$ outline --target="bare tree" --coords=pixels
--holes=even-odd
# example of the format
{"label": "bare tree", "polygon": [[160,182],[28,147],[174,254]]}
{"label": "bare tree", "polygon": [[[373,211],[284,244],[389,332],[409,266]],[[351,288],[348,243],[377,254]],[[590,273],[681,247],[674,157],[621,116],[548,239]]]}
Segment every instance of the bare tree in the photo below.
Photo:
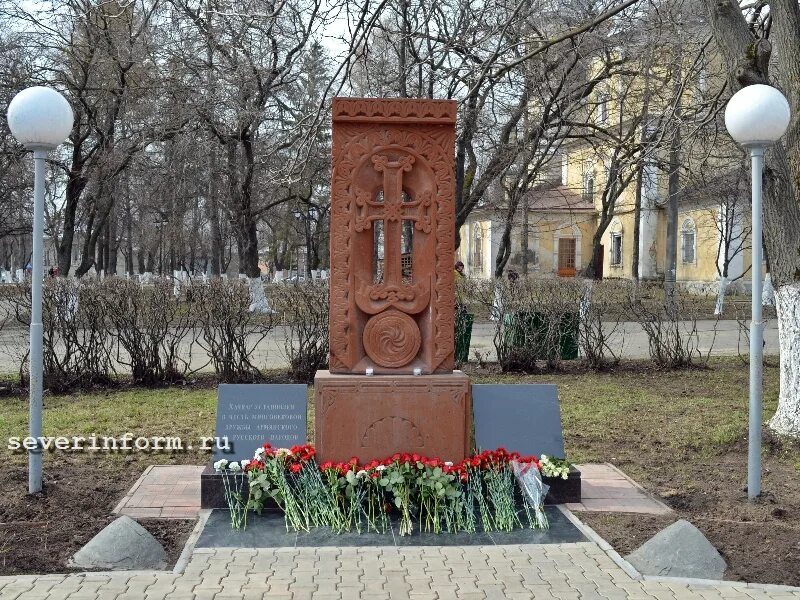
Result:
{"label": "bare tree", "polygon": [[[783,141],[768,151],[764,170],[765,198],[764,206],[765,236],[764,242],[770,261],[770,271],[775,292],[779,329],[781,380],[778,408],[769,425],[777,432],[800,437],[800,334],[798,313],[800,309],[800,172],[800,55],[800,7],[796,0],[773,0],[748,6],[745,13],[734,0],[705,0],[714,39],[726,66],[732,91],[754,83],[775,84],[786,94],[791,107],[792,120]],[[769,64],[775,64],[774,77],[770,77]]]}

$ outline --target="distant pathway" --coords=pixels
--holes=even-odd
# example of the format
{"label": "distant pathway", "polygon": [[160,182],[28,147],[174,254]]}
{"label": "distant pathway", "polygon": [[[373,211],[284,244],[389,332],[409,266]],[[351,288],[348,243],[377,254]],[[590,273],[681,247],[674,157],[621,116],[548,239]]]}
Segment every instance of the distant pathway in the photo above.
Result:
{"label": "distant pathway", "polygon": [[[746,355],[748,351],[748,343],[746,335],[742,333],[738,322],[729,320],[721,321],[706,320],[697,322],[701,351],[706,351],[713,343],[712,356],[734,356],[740,353]],[[615,351],[621,346],[621,357],[629,359],[649,358],[648,339],[638,322],[625,322],[620,324],[608,342]],[[286,328],[278,327],[256,346],[254,338],[253,364],[262,368],[284,368],[287,364],[285,350]],[[14,326],[0,330],[0,373],[16,373],[19,369],[19,357],[23,355],[27,346],[27,330]],[[480,352],[485,360],[494,361],[496,356],[493,340],[495,332],[495,324],[491,322],[479,322],[474,325],[469,357],[470,362],[475,362],[475,351]],[[777,321],[771,320],[766,323],[765,334],[765,354],[778,354]],[[195,344],[191,349],[191,369],[211,370],[206,353]],[[187,340],[182,346],[182,356],[189,355],[190,346]]]}
{"label": "distant pathway", "polygon": [[373,548],[196,549],[182,575],[166,572],[128,572],[8,577],[0,577],[0,598],[4,600],[62,599],[107,600],[226,600],[241,599],[394,600],[499,599],[666,600],[761,599],[800,598],[800,589],[777,586],[752,586],[722,582],[708,584],[676,580],[644,580],[630,576],[595,543],[553,545]]}

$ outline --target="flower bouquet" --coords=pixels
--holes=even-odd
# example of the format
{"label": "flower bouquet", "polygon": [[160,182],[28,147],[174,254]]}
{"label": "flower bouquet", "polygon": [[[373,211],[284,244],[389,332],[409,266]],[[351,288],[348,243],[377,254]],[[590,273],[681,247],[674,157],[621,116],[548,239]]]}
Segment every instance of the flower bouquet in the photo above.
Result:
{"label": "flower bouquet", "polygon": [[[501,448],[476,454],[457,464],[416,454],[402,453],[361,465],[356,457],[345,463],[316,463],[314,446],[308,444],[276,449],[267,442],[257,450],[252,461],[242,461],[239,465],[220,460],[214,467],[232,476],[234,480],[225,479],[225,488],[233,527],[246,527],[246,513],[249,508],[261,513],[266,502],[273,500],[284,514],[287,529],[308,531],[312,527],[330,527],[334,532],[356,531],[387,532],[391,517],[397,518],[400,535],[410,535],[416,528],[428,532],[475,532],[479,523],[484,530],[509,531],[519,527],[544,528],[548,526],[542,505],[548,488],[542,482],[543,464],[552,472],[560,472],[566,462],[548,458],[546,463],[533,456],[523,456]],[[242,502],[241,482],[245,477],[249,486],[249,497],[247,503]]]}

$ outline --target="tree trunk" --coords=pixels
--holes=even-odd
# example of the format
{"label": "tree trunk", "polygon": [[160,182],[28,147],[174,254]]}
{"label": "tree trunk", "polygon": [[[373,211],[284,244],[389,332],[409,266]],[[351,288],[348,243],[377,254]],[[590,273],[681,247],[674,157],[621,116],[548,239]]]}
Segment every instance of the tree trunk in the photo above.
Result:
{"label": "tree trunk", "polygon": [[[664,280],[665,293],[668,301],[672,300],[677,278],[678,232],[678,196],[680,185],[680,161],[681,141],[679,124],[676,122],[671,141],[669,156],[667,221]],[[675,59],[672,71],[673,87],[673,97],[676,101],[675,118],[678,119],[680,114],[681,68],[680,57]]]}
{"label": "tree trunk", "polygon": [[523,201],[523,217],[522,232],[521,245],[522,263],[521,267],[522,271],[522,275],[527,276],[529,273],[529,219],[528,200],[527,196],[524,196]]}
{"label": "tree trunk", "polygon": [[640,256],[639,248],[640,242],[641,226],[640,222],[641,218],[642,188],[644,164],[640,163],[637,168],[636,184],[636,188],[634,204],[634,225],[633,236],[632,259],[631,270],[632,268],[632,277],[637,283],[640,278],[640,268],[639,270]]}
{"label": "tree trunk", "polygon": [[[800,54],[796,51],[800,43],[800,7],[795,0],[774,0],[769,4],[772,27],[771,39],[777,50],[777,81],[790,102],[792,117],[789,129],[782,141],[767,152],[764,176],[764,218],[765,246],[770,259],[770,273],[775,289],[779,329],[780,365],[780,391],[778,408],[769,425],[778,433],[800,437],[800,290],[800,159]],[[769,83],[767,69],[771,48],[769,40],[754,40],[737,2],[731,0],[705,0],[714,38],[725,62],[733,90],[755,83]]]}
{"label": "tree trunk", "polygon": [[674,292],[677,277],[678,219],[679,166],[680,148],[680,140],[677,126],[672,138],[669,156],[668,196],[664,280],[664,287],[668,297]]}
{"label": "tree trunk", "polygon": [[[232,208],[235,216],[236,235],[239,258],[239,272],[253,278],[260,276],[257,229],[255,218],[253,214],[251,201],[254,166],[254,159],[252,141],[248,139],[237,140],[227,143],[229,176]],[[240,161],[238,157],[238,152],[240,143],[244,162],[244,175],[240,181],[239,177]]]}
{"label": "tree trunk", "polygon": [[[126,273],[133,275],[134,269],[133,245],[132,214],[131,203],[128,178],[126,176],[126,190],[125,213],[125,225],[126,247],[125,265]],[[142,254],[140,249],[140,267],[142,263]]]}
{"label": "tree trunk", "polygon": [[65,191],[65,202],[63,228],[57,251],[59,271],[60,276],[67,277],[71,268],[72,254],[76,221],[76,214],[79,201],[87,182],[80,174],[82,167],[82,160],[79,149],[75,148],[73,152],[73,167]]}
{"label": "tree trunk", "polygon": [[770,427],[779,434],[798,436],[800,432],[800,411],[798,407],[797,395],[800,388],[800,357],[800,290],[800,284],[796,283],[781,286],[775,290],[775,297],[778,320],[778,329],[781,369],[780,370],[780,392],[778,408],[775,414],[769,422]]}

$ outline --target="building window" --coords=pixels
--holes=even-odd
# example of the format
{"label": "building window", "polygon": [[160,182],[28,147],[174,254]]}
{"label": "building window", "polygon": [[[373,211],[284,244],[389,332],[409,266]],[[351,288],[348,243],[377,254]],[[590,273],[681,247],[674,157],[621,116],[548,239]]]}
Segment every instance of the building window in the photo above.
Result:
{"label": "building window", "polygon": [[594,200],[594,196],[595,176],[594,169],[593,167],[590,169],[585,171],[584,175],[583,196],[584,200],[592,201]]}
{"label": "building window", "polygon": [[479,223],[476,223],[473,227],[473,240],[472,265],[479,270],[482,270],[483,262],[483,234],[482,229]]}
{"label": "building window", "polygon": [[598,94],[597,117],[597,124],[607,124],[609,117],[609,95],[605,93]]}
{"label": "building window", "polygon": [[539,238],[538,233],[532,233],[534,232],[528,234],[528,243],[527,248],[528,262],[529,266],[535,269],[539,268]]}
{"label": "building window", "polygon": [[683,223],[681,231],[682,261],[685,264],[695,264],[696,260],[696,234],[694,222],[691,219],[687,218]]}
{"label": "building window", "polygon": [[573,237],[558,238],[558,274],[561,276],[572,276],[576,275],[576,262],[577,240]]}
{"label": "building window", "polygon": [[622,266],[622,234],[619,232],[611,232],[611,249],[610,264],[613,266]]}

